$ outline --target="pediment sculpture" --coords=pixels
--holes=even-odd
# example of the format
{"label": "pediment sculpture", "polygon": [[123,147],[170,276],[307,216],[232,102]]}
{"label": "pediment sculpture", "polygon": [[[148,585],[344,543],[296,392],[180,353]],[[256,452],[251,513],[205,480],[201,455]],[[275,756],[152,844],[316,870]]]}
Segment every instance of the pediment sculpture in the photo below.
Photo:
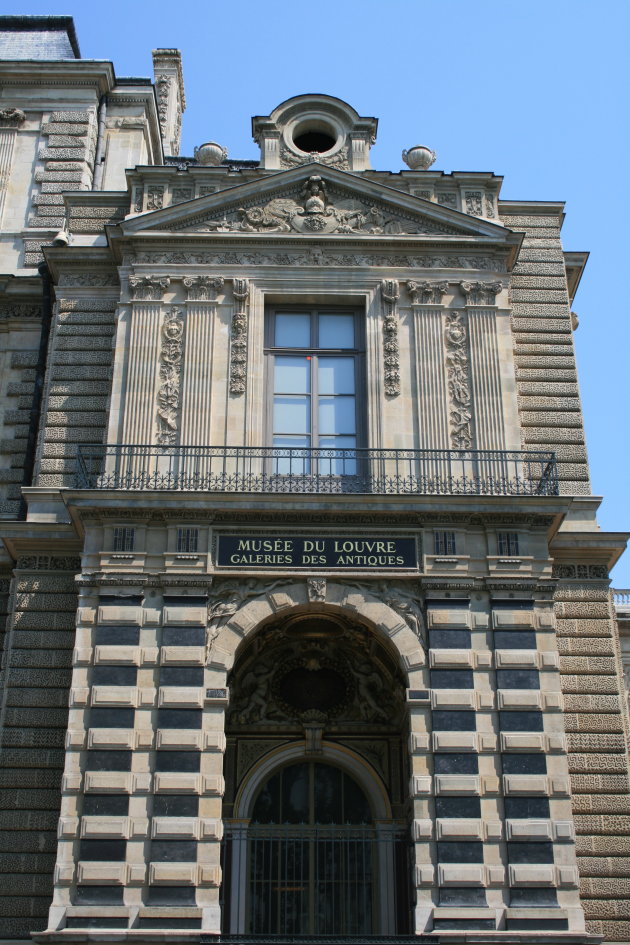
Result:
{"label": "pediment sculpture", "polygon": [[397,213],[393,208],[351,196],[331,195],[325,182],[320,175],[311,175],[303,184],[296,200],[288,196],[275,197],[264,204],[226,210],[221,218],[197,221],[185,225],[182,229],[194,229],[198,232],[229,233],[269,233],[411,235],[434,233],[457,234],[457,229],[419,217],[404,216],[404,211]]}

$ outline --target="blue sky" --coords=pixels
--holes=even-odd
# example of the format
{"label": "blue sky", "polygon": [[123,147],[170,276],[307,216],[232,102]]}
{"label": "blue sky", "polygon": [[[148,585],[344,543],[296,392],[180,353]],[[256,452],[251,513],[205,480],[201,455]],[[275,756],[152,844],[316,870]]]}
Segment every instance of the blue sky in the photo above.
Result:
{"label": "blue sky", "polygon": [[[151,75],[151,49],[172,46],[182,49],[188,108],[184,117],[182,153],[191,155],[194,146],[212,138],[224,144],[233,158],[256,158],[257,150],[251,139],[250,116],[269,113],[276,104],[293,95],[314,91],[337,95],[363,114],[379,117],[379,136],[371,155],[375,169],[400,170],[401,150],[420,142],[439,153],[434,169],[492,171],[505,177],[502,194],[505,198],[567,201],[563,241],[566,250],[590,250],[591,256],[574,305],[581,324],[575,336],[594,493],[605,497],[598,520],[605,531],[630,531],[629,469],[629,385],[630,337],[627,282],[628,132],[628,93],[627,50],[630,44],[630,5],[620,0],[530,0],[526,3],[499,0],[318,0],[317,4],[286,0],[186,2],[35,0],[28,3],[0,3],[1,14],[73,14],[83,58],[112,59],[118,75]],[[613,572],[614,586],[630,588],[630,551]]]}

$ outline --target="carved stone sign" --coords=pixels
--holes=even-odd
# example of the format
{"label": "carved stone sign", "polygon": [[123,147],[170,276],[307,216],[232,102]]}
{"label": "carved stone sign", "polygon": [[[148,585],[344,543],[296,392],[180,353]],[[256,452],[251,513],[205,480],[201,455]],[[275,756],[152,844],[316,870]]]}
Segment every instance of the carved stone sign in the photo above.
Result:
{"label": "carved stone sign", "polygon": [[417,556],[415,539],[411,537],[399,537],[391,538],[346,536],[309,538],[302,536],[278,535],[267,537],[219,534],[217,545],[217,566],[235,568],[311,568],[374,569],[417,569]]}

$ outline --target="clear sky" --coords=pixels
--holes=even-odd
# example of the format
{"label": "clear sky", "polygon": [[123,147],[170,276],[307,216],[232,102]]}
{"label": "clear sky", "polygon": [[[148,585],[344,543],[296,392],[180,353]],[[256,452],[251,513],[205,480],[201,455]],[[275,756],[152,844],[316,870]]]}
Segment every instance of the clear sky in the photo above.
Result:
{"label": "clear sky", "polygon": [[[630,4],[619,0],[320,0],[315,4],[291,0],[189,0],[185,4],[162,0],[34,0],[10,4],[0,0],[0,14],[73,14],[83,58],[112,59],[118,75],[151,75],[151,49],[172,46],[182,50],[187,100],[181,152],[189,156],[202,141],[218,140],[234,158],[257,158],[258,152],[251,139],[250,116],[268,114],[280,101],[297,94],[321,91],[347,100],[360,114],[379,117],[379,135],[371,155],[374,169],[401,170],[401,150],[422,142],[438,152],[435,169],[493,171],[504,176],[503,198],[567,201],[563,240],[565,250],[590,250],[591,256],[574,305],[581,324],[575,336],[594,492],[605,497],[598,520],[605,530],[630,532],[630,435],[628,283],[628,132]],[[630,589],[630,551],[613,572],[613,585]]]}

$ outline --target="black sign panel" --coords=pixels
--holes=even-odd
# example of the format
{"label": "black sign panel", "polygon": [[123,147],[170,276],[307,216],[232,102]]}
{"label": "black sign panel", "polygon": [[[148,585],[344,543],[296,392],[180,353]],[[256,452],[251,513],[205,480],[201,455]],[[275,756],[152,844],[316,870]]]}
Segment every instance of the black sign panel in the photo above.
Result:
{"label": "black sign panel", "polygon": [[306,569],[322,568],[329,569],[412,569],[417,567],[416,541],[411,537],[392,537],[349,536],[312,538],[301,536],[274,535],[270,537],[220,534],[218,538],[217,565],[223,567],[239,568]]}

